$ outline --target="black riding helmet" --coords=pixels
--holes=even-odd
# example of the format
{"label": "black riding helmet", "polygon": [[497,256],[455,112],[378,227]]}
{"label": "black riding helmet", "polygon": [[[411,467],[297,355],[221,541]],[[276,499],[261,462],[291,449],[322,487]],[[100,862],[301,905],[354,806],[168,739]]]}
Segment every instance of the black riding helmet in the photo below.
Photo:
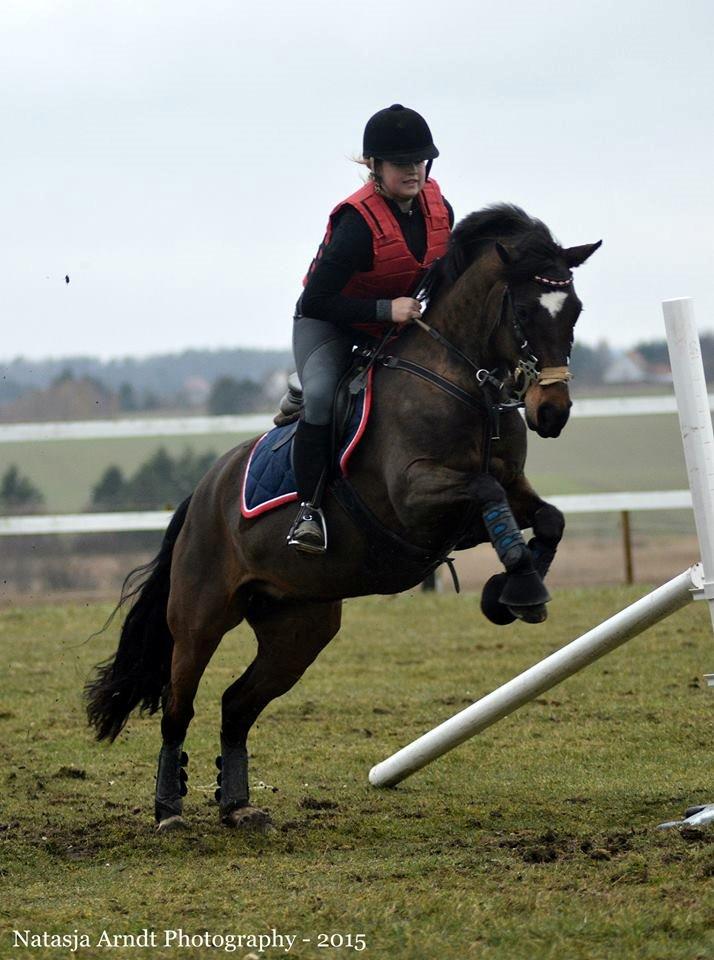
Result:
{"label": "black riding helmet", "polygon": [[419,113],[400,104],[395,104],[379,111],[370,118],[365,127],[363,141],[363,156],[398,163],[406,163],[433,159],[439,156],[439,152],[434,144],[431,132],[425,120]]}

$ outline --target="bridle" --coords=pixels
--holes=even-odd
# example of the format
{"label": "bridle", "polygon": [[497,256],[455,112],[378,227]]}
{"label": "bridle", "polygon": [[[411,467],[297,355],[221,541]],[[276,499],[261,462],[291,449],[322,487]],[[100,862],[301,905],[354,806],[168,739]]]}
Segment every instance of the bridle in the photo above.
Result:
{"label": "bridle", "polygon": [[[414,323],[464,364],[470,368],[480,389],[476,396],[429,368],[385,351],[388,344],[399,337],[392,324],[378,345],[363,352],[367,361],[350,383],[350,393],[357,393],[365,384],[370,370],[376,364],[391,369],[401,370],[420,377],[472,409],[486,408],[491,426],[489,439],[499,439],[499,413],[524,406],[524,397],[532,384],[546,386],[571,380],[571,375],[567,366],[551,367],[540,367],[539,361],[528,340],[523,325],[524,318],[522,309],[515,303],[509,285],[505,284],[502,292],[500,323],[504,324],[510,312],[510,321],[518,347],[518,355],[514,368],[503,376],[501,368],[490,370],[480,366],[454,343],[420,317],[414,319]],[[558,280],[537,276],[532,279],[548,287],[562,288],[572,284],[572,274],[567,280]],[[416,299],[425,300],[421,291],[416,294]]]}
{"label": "bridle", "polygon": [[[545,386],[567,382],[572,378],[567,365],[552,367],[541,367],[538,358],[530,344],[524,329],[524,311],[515,303],[510,287],[506,282],[502,293],[500,324],[506,323],[509,312],[511,325],[518,347],[518,354],[512,373],[507,400],[499,398],[500,409],[522,406],[528,389],[534,384]],[[419,317],[413,321],[433,339],[471,368],[480,387],[492,386],[501,394],[509,378],[499,378],[499,370],[490,371],[480,366],[439,331]],[[533,279],[546,287],[562,289],[573,283],[572,272],[567,279],[559,280],[535,275]]]}
{"label": "bridle", "polygon": [[[572,377],[567,365],[552,367],[540,367],[538,359],[531,347],[523,327],[523,312],[514,301],[509,285],[504,286],[501,310],[501,323],[510,306],[511,323],[519,348],[519,353],[514,370],[511,394],[521,402],[531,385],[547,386],[562,382],[567,383]],[[567,279],[560,280],[534,275],[533,280],[547,287],[562,289],[571,285],[573,281],[572,272]]]}

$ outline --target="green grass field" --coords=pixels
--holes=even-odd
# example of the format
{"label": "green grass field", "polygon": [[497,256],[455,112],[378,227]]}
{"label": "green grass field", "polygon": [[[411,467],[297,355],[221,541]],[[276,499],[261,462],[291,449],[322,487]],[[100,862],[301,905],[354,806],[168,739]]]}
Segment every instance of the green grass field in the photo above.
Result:
{"label": "green grass field", "polygon": [[[622,490],[680,489],[687,485],[677,416],[659,416],[572,420],[559,440],[542,440],[529,431],[529,455],[527,473],[538,490],[544,495]],[[189,446],[199,454],[210,450],[220,453],[242,441],[246,436],[220,434],[197,437],[150,438],[107,440],[88,440],[1,444],[0,449],[0,473],[4,464],[17,464],[44,493],[48,512],[71,512],[83,510],[88,504],[91,490],[108,465],[117,464],[127,473],[131,473],[161,445],[174,456]]]}
{"label": "green grass field", "polygon": [[[678,814],[689,802],[714,800],[711,758],[711,693],[697,678],[714,665],[708,611],[694,604],[422,771],[395,790],[377,791],[365,779],[370,765],[633,600],[642,588],[559,592],[547,626],[493,628],[479,615],[477,598],[413,594],[348,602],[343,631],[293,691],[267,709],[251,736],[253,798],[270,808],[278,830],[267,836],[234,834],[218,826],[213,794],[221,692],[252,657],[252,640],[243,628],[226,638],[203,680],[189,737],[189,832],[158,837],[152,830],[152,789],[159,739],[158,718],[133,719],[114,747],[96,746],[84,724],[80,694],[89,667],[115,648],[115,629],[84,644],[108,613],[108,607],[87,605],[15,609],[0,613],[2,774],[0,957],[204,958],[220,956],[223,948],[65,949],[13,947],[12,930],[115,936],[153,930],[161,944],[167,928],[194,934],[291,934],[298,938],[290,953],[243,944],[234,957],[345,958],[359,952],[346,945],[348,936],[365,935],[364,956],[382,960],[561,958],[565,960],[693,960],[714,955],[714,832],[657,832],[655,824]],[[319,947],[320,934],[342,936],[343,947]]]}
{"label": "green grass field", "polygon": [[88,508],[92,489],[108,466],[117,464],[126,475],[131,474],[161,446],[174,457],[188,447],[198,454],[213,451],[218,455],[245,439],[248,435],[217,434],[191,437],[141,438],[128,438],[97,440],[67,440],[42,443],[38,442],[6,443],[0,444],[0,474],[4,473],[5,465],[16,464],[44,494],[46,511],[51,513],[80,512]]}

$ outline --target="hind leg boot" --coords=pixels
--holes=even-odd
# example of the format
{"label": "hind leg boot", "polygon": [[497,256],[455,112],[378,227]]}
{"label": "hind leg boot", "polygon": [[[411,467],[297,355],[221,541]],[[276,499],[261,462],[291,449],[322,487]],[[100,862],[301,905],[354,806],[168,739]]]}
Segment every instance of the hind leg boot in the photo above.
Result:
{"label": "hind leg boot", "polygon": [[155,800],[155,816],[158,831],[162,832],[186,825],[182,818],[183,808],[183,799],[187,793],[187,785],[188,775],[185,768],[188,763],[188,756],[183,750],[183,744],[169,745],[164,743],[159,754]]}
{"label": "hind leg boot", "polygon": [[248,781],[248,757],[246,745],[230,745],[222,735],[221,740],[221,755],[215,760],[219,771],[217,778],[218,786],[215,797],[219,803],[220,822],[227,827],[239,829],[250,829],[265,833],[273,830],[272,821],[268,812],[250,805]]}

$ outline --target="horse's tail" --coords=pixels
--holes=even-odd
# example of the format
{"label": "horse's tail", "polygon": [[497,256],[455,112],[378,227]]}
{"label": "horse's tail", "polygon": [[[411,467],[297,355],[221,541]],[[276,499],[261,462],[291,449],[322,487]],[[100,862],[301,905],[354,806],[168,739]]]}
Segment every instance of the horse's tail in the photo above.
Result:
{"label": "horse's tail", "polygon": [[167,621],[171,560],[176,540],[185,520],[190,500],[190,495],[177,509],[168,526],[158,554],[152,561],[131,571],[124,581],[119,602],[102,630],[107,627],[116,613],[129,601],[133,603],[124,621],[116,654],[96,666],[94,675],[84,687],[89,724],[95,727],[97,739],[115,741],[135,706],[141,705],[141,712],[156,713],[164,689],[170,677],[173,640]]}

